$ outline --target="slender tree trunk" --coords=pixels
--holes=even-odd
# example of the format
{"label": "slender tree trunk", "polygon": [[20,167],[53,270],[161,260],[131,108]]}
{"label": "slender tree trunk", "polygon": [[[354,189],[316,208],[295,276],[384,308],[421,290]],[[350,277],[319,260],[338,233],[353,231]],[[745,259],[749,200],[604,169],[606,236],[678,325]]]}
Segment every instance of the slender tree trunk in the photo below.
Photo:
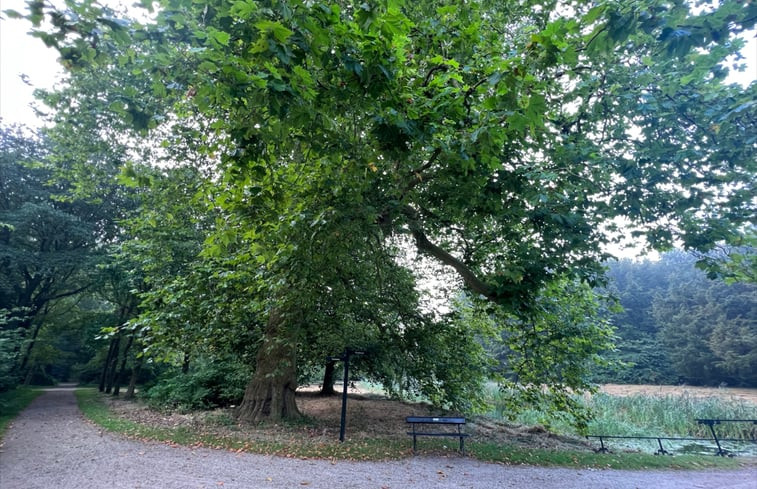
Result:
{"label": "slender tree trunk", "polygon": [[120,331],[114,339],[114,351],[111,359],[111,363],[108,368],[108,372],[105,389],[105,393],[110,394],[114,385],[117,372],[118,361],[120,353],[120,342],[121,336]]}
{"label": "slender tree trunk", "polygon": [[26,386],[30,385],[33,377],[34,371],[36,367],[35,364],[27,369],[27,372],[22,385]]}
{"label": "slender tree trunk", "polygon": [[[27,367],[34,347],[36,343],[37,338],[42,326],[42,322],[40,322],[33,328],[31,338],[28,339],[28,343],[24,351],[20,361],[19,370],[18,370],[21,375],[25,375],[28,377],[31,370],[27,371]],[[25,380],[25,385],[29,385],[26,382]]]}
{"label": "slender tree trunk", "polygon": [[125,345],[121,360],[121,363],[115,376],[115,382],[113,388],[113,395],[118,396],[120,391],[120,387],[123,382],[125,374],[125,369],[128,357],[128,353],[132,345],[134,337],[133,335],[129,335],[126,345]]}
{"label": "slender tree trunk", "polygon": [[112,338],[109,345],[109,349],[104,363],[100,379],[99,388],[100,393],[105,391],[106,383],[108,377],[109,367],[111,365],[114,352],[114,348],[116,345],[116,338]]}
{"label": "slender tree trunk", "polygon": [[324,373],[323,382],[320,393],[321,396],[330,396],[335,395],[334,385],[335,369],[336,362],[329,360],[326,364]]}
{"label": "slender tree trunk", "polygon": [[125,399],[131,399],[134,397],[137,380],[143,363],[143,356],[139,356],[136,363],[133,367],[131,377],[127,391],[125,395]]}
{"label": "slender tree trunk", "polygon": [[184,352],[183,358],[182,369],[182,374],[186,375],[189,371],[190,365],[190,356],[188,352]]}
{"label": "slender tree trunk", "polygon": [[296,404],[295,393],[297,384],[296,353],[296,343],[291,332],[287,328],[280,311],[274,309],[270,314],[264,335],[264,339],[256,358],[256,371],[246,388],[243,400],[237,412],[239,421],[255,423],[265,420],[294,419],[301,416]]}

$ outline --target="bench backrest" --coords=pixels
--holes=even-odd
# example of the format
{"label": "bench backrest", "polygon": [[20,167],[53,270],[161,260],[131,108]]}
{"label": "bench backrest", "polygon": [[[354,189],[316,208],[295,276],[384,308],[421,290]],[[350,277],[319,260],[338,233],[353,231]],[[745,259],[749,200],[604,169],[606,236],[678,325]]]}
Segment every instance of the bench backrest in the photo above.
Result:
{"label": "bench backrest", "polygon": [[411,416],[406,418],[406,423],[416,423],[439,424],[465,424],[465,417],[429,417]]}

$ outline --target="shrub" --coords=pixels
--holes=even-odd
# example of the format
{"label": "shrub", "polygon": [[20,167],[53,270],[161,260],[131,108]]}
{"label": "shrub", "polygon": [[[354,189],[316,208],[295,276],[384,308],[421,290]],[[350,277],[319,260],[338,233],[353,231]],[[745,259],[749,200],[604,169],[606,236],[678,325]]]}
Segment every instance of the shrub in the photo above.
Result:
{"label": "shrub", "polygon": [[171,410],[176,409],[184,411],[228,406],[240,403],[251,373],[249,368],[240,362],[230,358],[218,359],[197,358],[187,373],[182,373],[180,369],[171,369],[165,372],[158,380],[156,384],[146,390],[143,396],[152,407]]}

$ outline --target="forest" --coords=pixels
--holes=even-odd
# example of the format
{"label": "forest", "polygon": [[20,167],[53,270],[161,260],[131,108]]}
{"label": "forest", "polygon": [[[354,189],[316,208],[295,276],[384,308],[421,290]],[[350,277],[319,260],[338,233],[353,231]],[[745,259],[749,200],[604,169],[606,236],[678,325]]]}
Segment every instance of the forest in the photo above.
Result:
{"label": "forest", "polygon": [[[573,394],[592,391],[598,381],[757,386],[754,180],[757,151],[757,82],[746,87],[725,82],[729,70],[744,70],[741,34],[755,28],[757,5],[726,0],[693,12],[685,2],[418,1],[166,1],[146,6],[143,18],[89,1],[70,1],[62,8],[30,1],[28,11],[4,13],[28,21],[33,34],[58,51],[68,79],[56,89],[37,92],[44,130],[0,126],[0,389],[65,380],[96,384],[108,394],[141,395],[163,405],[202,407],[236,405],[238,419],[248,422],[299,417],[294,390],[306,382],[332,391],[337,367],[333,357],[348,348],[366,352],[355,365],[357,377],[379,384],[392,396],[418,396],[444,409],[473,413],[485,409],[484,386],[497,381],[514,411],[529,406],[581,416]],[[615,261],[607,248],[629,236],[660,260]]]}

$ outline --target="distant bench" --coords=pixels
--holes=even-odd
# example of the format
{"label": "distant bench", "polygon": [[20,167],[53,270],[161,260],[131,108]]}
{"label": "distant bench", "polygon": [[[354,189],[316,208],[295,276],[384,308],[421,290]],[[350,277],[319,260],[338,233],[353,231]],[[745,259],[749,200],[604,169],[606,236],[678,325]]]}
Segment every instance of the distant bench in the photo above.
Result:
{"label": "distant bench", "polygon": [[[429,417],[411,416],[406,418],[406,423],[412,424],[412,430],[406,433],[413,436],[413,452],[416,453],[416,440],[418,436],[449,437],[454,437],[459,438],[460,448],[460,452],[464,454],[464,439],[470,435],[461,431],[466,422],[465,418],[461,417]],[[426,430],[425,427],[430,425],[433,426],[447,426],[449,427],[456,426],[456,431],[449,430],[443,431],[435,431],[431,432]],[[422,431],[417,431],[420,424],[424,430]]]}

